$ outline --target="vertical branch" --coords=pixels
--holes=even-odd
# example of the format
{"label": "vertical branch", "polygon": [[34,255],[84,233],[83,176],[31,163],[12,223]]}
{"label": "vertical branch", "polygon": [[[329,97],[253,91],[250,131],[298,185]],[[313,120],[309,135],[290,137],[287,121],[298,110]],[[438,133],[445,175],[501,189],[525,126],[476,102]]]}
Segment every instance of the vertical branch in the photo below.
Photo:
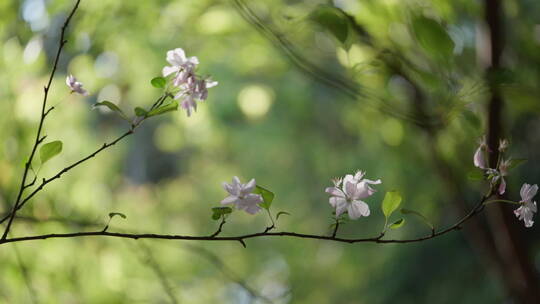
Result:
{"label": "vertical branch", "polygon": [[79,6],[81,0],[77,0],[74,6],[63,25],[61,29],[61,33],[59,41],[59,46],[55,58],[52,70],[47,84],[44,88],[44,96],[42,104],[40,120],[39,123],[34,144],[29,157],[25,164],[24,170],[16,199],[7,225],[2,236],[2,240],[6,239],[15,216],[20,204],[22,195],[26,188],[28,188],[33,182],[30,184],[26,184],[26,180],[32,164],[38,146],[42,143],[46,136],[41,136],[43,125],[46,117],[54,107],[47,109],[47,103],[48,95],[54,76],[56,72],[60,56],[64,46],[68,42],[65,39],[65,32],[74,14]]}
{"label": "vertical branch", "polygon": [[[540,295],[538,291],[538,280],[534,271],[534,267],[529,259],[526,246],[520,238],[519,233],[516,229],[512,212],[507,206],[498,205],[487,213],[497,251],[503,265],[503,278],[506,282],[509,292],[517,303],[540,303]],[[498,145],[503,133],[503,111],[504,102],[495,76],[499,73],[502,67],[501,59],[505,43],[504,38],[504,18],[501,0],[485,0],[485,18],[489,31],[489,51],[490,57],[486,61],[490,63],[485,73],[490,91],[490,97],[487,107],[487,116],[488,124],[487,143],[490,150],[489,163],[491,168],[496,168],[499,155]]]}

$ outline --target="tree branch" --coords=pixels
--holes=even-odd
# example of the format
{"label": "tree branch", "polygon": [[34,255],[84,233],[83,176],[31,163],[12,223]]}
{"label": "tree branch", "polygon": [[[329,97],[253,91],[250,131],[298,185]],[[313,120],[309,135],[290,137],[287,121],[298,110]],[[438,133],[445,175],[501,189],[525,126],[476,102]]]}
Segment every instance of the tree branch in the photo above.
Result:
{"label": "tree branch", "polygon": [[215,236],[192,236],[164,234],[154,234],[146,233],[142,234],[98,231],[52,234],[46,234],[33,236],[17,237],[0,240],[0,244],[37,240],[41,240],[53,238],[69,238],[99,236],[134,239],[156,239],[175,240],[198,241],[238,241],[246,248],[245,240],[262,237],[288,237],[306,239],[312,239],[325,240],[346,243],[377,243],[381,244],[398,243],[411,243],[423,241],[438,237],[446,234],[452,231],[461,229],[464,223],[483,210],[485,201],[487,200],[491,193],[482,198],[476,206],[465,216],[448,228],[430,234],[422,237],[409,239],[383,239],[380,235],[375,237],[365,238],[344,238],[332,236],[309,234],[290,232],[265,232],[241,235],[239,236],[225,236],[221,237]]}
{"label": "tree branch", "polygon": [[64,39],[66,30],[74,14],[79,6],[81,0],[77,0],[74,6],[63,25],[61,29],[61,33],[59,41],[59,45],[54,62],[54,64],[47,84],[44,88],[44,96],[42,104],[41,115],[34,144],[29,157],[25,165],[24,171],[15,203],[13,206],[11,214],[7,225],[2,236],[2,240],[6,239],[15,216],[20,204],[23,193],[28,186],[26,183],[27,176],[37,149],[37,148],[44,138],[41,138],[41,134],[45,118],[54,107],[46,111],[48,95],[55,73],[57,69],[60,56],[63,48],[68,41]]}

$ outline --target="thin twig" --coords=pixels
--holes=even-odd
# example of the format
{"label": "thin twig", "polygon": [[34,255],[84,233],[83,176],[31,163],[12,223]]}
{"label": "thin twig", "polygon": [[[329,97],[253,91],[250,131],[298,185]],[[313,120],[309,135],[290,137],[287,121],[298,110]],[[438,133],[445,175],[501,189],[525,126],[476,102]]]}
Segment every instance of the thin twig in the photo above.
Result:
{"label": "thin twig", "polygon": [[225,218],[225,216],[222,216],[222,220],[217,230],[211,235],[209,236],[211,237],[215,237],[221,233],[222,232],[222,228],[225,223],[226,223]]}
{"label": "thin twig", "polygon": [[[27,196],[21,200],[16,209],[17,210],[21,209],[31,198],[39,192],[49,183],[61,177],[65,173],[92,158],[104,150],[114,145],[126,137],[134,133],[134,129],[130,129],[124,133],[120,136],[111,142],[103,144],[101,147],[92,153],[85,157],[66,167],[53,176],[47,179],[44,178],[39,186]],[[11,215],[8,215],[0,219],[0,223],[2,223],[9,218],[11,218]]]}
{"label": "thin twig", "polygon": [[61,33],[59,41],[59,45],[54,62],[54,64],[47,84],[44,88],[44,95],[41,112],[41,115],[34,144],[29,157],[25,165],[24,171],[15,203],[13,206],[9,220],[1,239],[6,239],[16,213],[20,208],[21,199],[24,191],[29,186],[25,185],[28,173],[30,168],[38,146],[43,141],[44,137],[41,137],[42,128],[46,117],[54,107],[53,107],[46,111],[48,95],[58,64],[61,53],[64,46],[67,42],[65,39],[65,32],[69,24],[69,23],[80,4],[80,0],[77,0],[74,6],[63,25],[61,29]]}

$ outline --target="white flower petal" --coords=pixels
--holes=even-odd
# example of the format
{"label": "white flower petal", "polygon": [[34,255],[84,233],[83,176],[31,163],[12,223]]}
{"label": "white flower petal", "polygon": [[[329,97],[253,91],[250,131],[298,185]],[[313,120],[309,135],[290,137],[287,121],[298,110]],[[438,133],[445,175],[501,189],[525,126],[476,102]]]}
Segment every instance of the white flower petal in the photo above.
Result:
{"label": "white flower petal", "polygon": [[486,162],[483,149],[482,148],[482,144],[481,146],[477,148],[476,153],[475,151],[473,162],[474,160],[474,165],[479,168],[484,169],[486,168]]}
{"label": "white flower petal", "polygon": [[332,196],[338,197],[345,198],[345,195],[342,190],[336,187],[327,187],[324,191]]}
{"label": "white flower petal", "polygon": [[352,198],[356,197],[357,193],[357,184],[352,182],[348,182],[346,183],[345,184],[344,191],[347,196]]}
{"label": "white flower petal", "polygon": [[354,176],[350,174],[347,174],[343,179],[343,185],[345,186],[348,182],[352,183],[356,183],[354,179]]}
{"label": "white flower petal", "polygon": [[336,217],[338,217],[342,215],[347,209],[348,204],[346,200],[342,200],[338,198],[337,197],[336,204]]}
{"label": "white flower petal", "polygon": [[221,201],[221,204],[237,204],[238,202],[238,197],[232,195],[227,197]]}
{"label": "white flower petal", "polygon": [[171,74],[175,73],[179,71],[179,68],[176,66],[165,66],[162,71],[163,78]]}
{"label": "white flower petal", "polygon": [[256,182],[254,178],[252,178],[248,183],[244,185],[242,192],[246,194],[250,193],[254,190],[256,186]]}
{"label": "white flower petal", "polygon": [[368,204],[360,200],[354,200],[348,207],[348,213],[350,218],[354,220],[362,216],[366,217],[370,215],[370,210]]}

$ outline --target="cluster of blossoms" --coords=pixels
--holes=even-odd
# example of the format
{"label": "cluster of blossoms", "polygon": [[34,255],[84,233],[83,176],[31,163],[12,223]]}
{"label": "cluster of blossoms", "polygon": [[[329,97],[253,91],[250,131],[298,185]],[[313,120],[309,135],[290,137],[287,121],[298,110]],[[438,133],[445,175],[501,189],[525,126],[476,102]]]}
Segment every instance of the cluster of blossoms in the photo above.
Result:
{"label": "cluster of blossoms", "polygon": [[195,74],[195,70],[199,62],[197,57],[186,57],[184,50],[180,48],[176,48],[167,52],[166,59],[170,65],[163,68],[162,73],[164,77],[172,75],[173,77],[172,84],[177,90],[174,96],[175,99],[180,100],[180,104],[183,109],[186,110],[188,116],[197,109],[197,101],[201,102],[207,99],[208,93],[207,89],[215,86],[219,83],[208,78],[202,78]]}
{"label": "cluster of blossoms", "polygon": [[[495,184],[499,183],[498,189],[498,193],[501,195],[505,193],[506,187],[506,182],[504,178],[508,173],[510,163],[510,159],[505,160],[502,156],[498,163],[497,168],[489,168],[487,154],[491,152],[487,144],[485,136],[479,140],[479,146],[476,151],[474,155],[473,161],[475,166],[485,171],[490,178],[492,183]],[[500,140],[498,149],[501,154],[505,152],[508,147],[508,141],[505,139]]]}
{"label": "cluster of blossoms", "polygon": [[[500,195],[504,194],[506,190],[506,182],[505,178],[508,174],[511,164],[511,159],[504,159],[502,155],[507,149],[509,145],[507,139],[500,140],[498,148],[500,155],[496,168],[489,168],[488,159],[487,155],[492,152],[487,145],[485,137],[482,137],[473,158],[474,165],[484,171],[493,186],[497,186],[498,183],[497,191]],[[532,227],[534,222],[532,218],[535,212],[537,212],[536,202],[531,200],[536,194],[538,189],[538,185],[530,185],[526,183],[522,187],[520,193],[521,196],[520,207],[514,211],[519,220],[523,220],[526,227]]]}
{"label": "cluster of blossoms", "polygon": [[367,198],[377,191],[369,186],[372,184],[381,184],[381,180],[379,179],[375,181],[367,179],[364,179],[365,172],[357,171],[354,175],[348,174],[343,178],[337,178],[333,180],[334,186],[326,188],[325,192],[331,195],[329,199],[330,204],[336,211],[336,217],[338,217],[344,213],[347,212],[350,219],[357,219],[362,216],[366,217],[370,215],[369,205],[362,200]]}
{"label": "cluster of blossoms", "polygon": [[234,176],[231,184],[225,183],[224,181],[223,185],[224,189],[229,193],[229,196],[222,200],[221,204],[227,205],[232,204],[238,209],[243,210],[250,214],[255,214],[261,210],[260,203],[263,203],[263,199],[261,195],[252,193],[256,187],[256,183],[255,179],[251,179],[248,183],[242,184],[237,176]]}

